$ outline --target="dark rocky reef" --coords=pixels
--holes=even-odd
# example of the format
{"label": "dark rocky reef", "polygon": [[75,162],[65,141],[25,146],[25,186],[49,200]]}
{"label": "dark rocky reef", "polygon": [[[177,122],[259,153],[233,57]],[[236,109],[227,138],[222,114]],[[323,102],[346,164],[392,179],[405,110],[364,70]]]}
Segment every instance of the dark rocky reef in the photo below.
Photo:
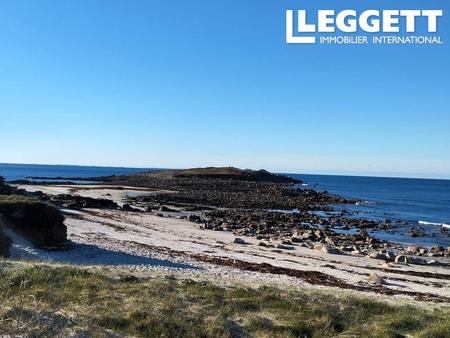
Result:
{"label": "dark rocky reef", "polygon": [[120,208],[114,201],[107,199],[99,199],[75,195],[65,194],[60,194],[53,196],[49,197],[51,203],[65,208],[74,209],[90,208],[105,209],[113,209],[115,210]]}
{"label": "dark rocky reef", "polygon": [[205,168],[197,168],[182,170],[170,170],[154,173],[155,176],[163,176],[175,178],[197,178],[210,179],[233,180],[278,183],[300,183],[302,182],[287,176],[274,174],[264,170],[258,170],[258,171],[247,169],[242,169],[231,167],[209,167]]}
{"label": "dark rocky reef", "polygon": [[150,188],[157,190],[169,190],[173,192],[157,194],[143,198],[142,202],[169,204],[191,204],[207,206],[234,208],[292,209],[307,210],[323,209],[325,205],[339,203],[353,203],[343,198],[323,192],[317,192],[312,190],[300,189],[298,185],[299,181],[285,176],[271,174],[265,171],[251,171],[232,168],[208,168],[204,169],[193,169],[181,171],[165,171],[157,173],[145,173],[122,176],[111,176],[98,179],[104,183],[109,184]]}

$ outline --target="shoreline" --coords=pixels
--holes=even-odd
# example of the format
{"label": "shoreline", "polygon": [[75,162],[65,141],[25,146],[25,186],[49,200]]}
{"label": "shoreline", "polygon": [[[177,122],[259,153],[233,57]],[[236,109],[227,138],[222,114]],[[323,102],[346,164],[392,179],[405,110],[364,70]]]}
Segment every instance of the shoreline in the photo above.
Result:
{"label": "shoreline", "polygon": [[[450,303],[450,267],[443,265],[420,265],[408,263],[393,263],[359,254],[333,254],[322,248],[315,248],[317,241],[285,242],[280,238],[259,239],[255,236],[248,236],[227,231],[202,229],[195,217],[189,219],[189,215],[197,215],[198,211],[187,212],[179,209],[186,206],[161,204],[160,210],[144,211],[141,204],[146,202],[136,202],[141,197],[155,196],[167,194],[167,190],[144,190],[140,188],[112,185],[96,185],[91,189],[86,186],[18,186],[32,193],[39,190],[56,195],[68,193],[93,198],[109,198],[121,208],[128,204],[135,211],[84,208],[71,211],[65,210],[69,239],[74,246],[59,258],[57,252],[44,252],[57,263],[72,262],[84,265],[120,266],[117,261],[107,265],[108,260],[137,261],[132,264],[124,264],[128,270],[144,275],[156,271],[175,271],[165,269],[164,264],[188,264],[202,269],[174,269],[181,275],[217,279],[227,276],[243,280],[253,280],[259,283],[270,283],[303,286],[348,289],[378,298],[384,295],[401,299]],[[372,274],[378,274],[384,281],[380,284],[372,284],[368,280]],[[448,258],[434,258],[438,261],[448,262]],[[46,259],[38,255],[32,259]]]}

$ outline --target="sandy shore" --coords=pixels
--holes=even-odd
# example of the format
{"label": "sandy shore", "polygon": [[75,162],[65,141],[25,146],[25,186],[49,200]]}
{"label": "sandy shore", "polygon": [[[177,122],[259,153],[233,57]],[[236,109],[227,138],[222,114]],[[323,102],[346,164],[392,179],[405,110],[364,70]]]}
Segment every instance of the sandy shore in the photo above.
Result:
{"label": "sandy shore", "polygon": [[[200,230],[198,224],[169,215],[161,217],[151,213],[139,213],[114,210],[85,209],[81,211],[65,210],[68,238],[72,244],[66,251],[50,251],[35,248],[19,236],[12,234],[14,242],[12,256],[30,259],[49,260],[55,262],[90,265],[101,265],[127,269],[138,274],[159,272],[182,275],[187,277],[220,280],[225,283],[272,283],[281,286],[307,286],[315,288],[339,288],[347,291],[375,295],[379,298],[404,299],[450,303],[450,268],[445,266],[425,266],[402,264],[387,265],[380,260],[346,255],[333,255],[295,245],[288,251],[259,246],[255,238],[241,237],[247,244],[235,244],[235,237],[231,232]],[[18,187],[30,191],[42,191],[48,194],[70,193],[88,197],[112,199],[119,204],[125,203],[127,196],[157,193],[148,189],[104,186],[43,186],[32,185]],[[367,281],[374,272],[385,279],[386,284],[374,286]]]}

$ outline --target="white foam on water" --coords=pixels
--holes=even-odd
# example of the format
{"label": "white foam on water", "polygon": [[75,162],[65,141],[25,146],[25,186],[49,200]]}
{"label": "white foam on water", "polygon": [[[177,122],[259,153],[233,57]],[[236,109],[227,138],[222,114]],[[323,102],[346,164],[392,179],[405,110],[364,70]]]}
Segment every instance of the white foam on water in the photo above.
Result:
{"label": "white foam on water", "polygon": [[423,221],[419,221],[418,223],[422,225],[427,225],[440,226],[444,228],[450,229],[450,225],[448,224],[443,223],[439,223]]}
{"label": "white foam on water", "polygon": [[438,223],[423,221],[419,221],[418,223],[422,225],[432,225],[439,226],[443,225],[442,223]]}

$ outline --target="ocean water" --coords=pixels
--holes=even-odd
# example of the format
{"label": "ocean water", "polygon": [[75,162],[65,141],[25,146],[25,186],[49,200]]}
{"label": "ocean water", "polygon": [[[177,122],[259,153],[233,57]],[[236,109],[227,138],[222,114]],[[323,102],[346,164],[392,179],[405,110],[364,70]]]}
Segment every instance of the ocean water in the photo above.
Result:
{"label": "ocean water", "polygon": [[[290,176],[303,180],[310,188],[364,201],[358,205],[352,205],[336,206],[337,209],[344,209],[352,213],[352,217],[356,217],[380,220],[391,219],[392,221],[401,220],[411,222],[406,226],[400,226],[393,231],[372,231],[371,234],[378,238],[407,244],[432,245],[439,244],[445,246],[450,246],[450,237],[441,232],[442,224],[450,224],[450,180],[414,179],[322,175],[289,174]],[[30,177],[81,178],[127,174],[146,171],[154,171],[154,168],[132,168],[50,165],[0,164],[0,175],[8,180],[25,179]],[[415,238],[408,236],[410,227],[421,228],[427,233],[427,237]]]}
{"label": "ocean water", "polygon": [[[441,232],[442,224],[450,224],[450,180],[367,177],[320,175],[289,174],[293,177],[303,180],[311,189],[333,193],[349,198],[360,199],[363,203],[356,205],[346,205],[340,207],[351,212],[353,217],[372,219],[384,221],[386,219],[407,221],[411,224],[405,226],[399,226],[394,232],[372,231],[373,236],[380,238],[408,244],[432,245],[439,244],[445,246],[450,246],[450,237]],[[408,234],[410,227],[421,228],[427,233],[427,237],[411,238]]]}
{"label": "ocean water", "polygon": [[38,177],[71,178],[84,178],[105,176],[114,175],[122,175],[153,170],[150,168],[136,168],[114,167],[79,166],[65,165],[45,165],[23,164],[0,164],[0,176],[3,176],[7,181],[22,179],[29,179],[32,177]]}

